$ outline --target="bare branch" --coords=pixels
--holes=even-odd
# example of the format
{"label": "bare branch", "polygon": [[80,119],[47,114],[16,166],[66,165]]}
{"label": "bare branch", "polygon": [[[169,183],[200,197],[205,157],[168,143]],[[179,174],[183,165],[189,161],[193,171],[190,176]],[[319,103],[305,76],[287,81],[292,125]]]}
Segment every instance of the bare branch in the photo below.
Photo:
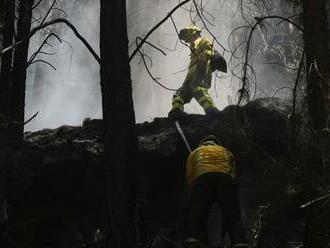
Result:
{"label": "bare branch", "polygon": [[204,4],[206,5],[204,7],[203,5],[203,1],[201,0],[199,8],[200,8],[200,13],[201,15],[206,21],[207,22],[212,26],[214,27],[216,25],[210,21],[205,15],[205,14],[209,15],[212,19],[214,22],[215,18],[212,14],[205,10],[205,8],[208,2]]}
{"label": "bare branch", "polygon": [[44,60],[36,60],[32,62],[28,65],[30,65],[40,62],[44,63],[48,65],[54,69],[55,70],[57,69],[50,63]]}
{"label": "bare branch", "polygon": [[45,0],[40,0],[31,8],[34,9],[40,5],[42,1],[43,2]]}
{"label": "bare branch", "polygon": [[64,18],[66,18],[68,15],[68,13],[62,9],[58,8],[54,8],[54,6],[52,10],[55,11],[55,10],[60,12],[64,14]]}
{"label": "bare branch", "polygon": [[97,61],[99,63],[101,63],[101,60],[99,56],[93,49],[91,46],[84,37],[80,35],[80,34],[74,26],[75,25],[71,24],[68,20],[62,18],[58,18],[44,23],[32,29],[31,29],[30,33],[27,37],[22,40],[17,42],[11,46],[8,47],[3,49],[0,53],[0,57],[7,52],[27,41],[33,36],[40,30],[54,24],[59,23],[63,23],[67,25],[74,33],[78,39],[82,41],[82,42]]}
{"label": "bare branch", "polygon": [[214,34],[210,31],[205,22],[198,8],[198,6],[196,2],[196,0],[193,0],[193,1],[197,14],[202,22],[204,26],[207,31],[213,38],[216,42],[216,43],[225,51],[223,52],[228,51],[217,39]]}
{"label": "bare branch", "polygon": [[43,24],[46,20],[48,17],[54,6],[57,2],[57,0],[53,0],[53,3],[52,4],[45,15],[43,19],[40,23]]}
{"label": "bare branch", "polygon": [[149,69],[147,65],[144,57],[145,56],[140,50],[138,51],[142,58],[142,60],[143,62],[147,72],[154,82],[155,82],[160,86],[165,89],[171,91],[177,91],[177,89],[169,88],[165,86],[156,79],[152,74]]}
{"label": "bare branch", "polygon": [[42,51],[40,51],[39,54],[50,55],[55,55],[55,53],[48,52]]}
{"label": "bare branch", "polygon": [[189,2],[190,2],[190,0],[186,0],[180,3],[169,12],[165,17],[150,30],[149,31],[144,37],[133,52],[132,53],[129,58],[129,62],[131,61],[136,54],[141,48],[151,34],[159,27],[169,18],[170,18],[173,13],[179,8],[185,4]]}
{"label": "bare branch", "polygon": [[[41,53],[41,49],[45,46],[44,45],[48,44],[47,42],[49,38],[53,36],[58,39],[59,42],[63,42],[62,41],[55,33],[52,33],[48,35],[43,42],[36,52],[31,56],[27,64],[27,67],[31,64],[38,54]],[[45,54],[44,51],[43,53]]]}
{"label": "bare branch", "polygon": [[[167,56],[167,54],[161,49],[151,43],[147,41],[144,42],[154,48],[160,52],[165,56]],[[141,41],[142,41],[142,38],[138,36],[137,39]]]}
{"label": "bare branch", "polygon": [[300,208],[305,208],[313,204],[322,200],[330,197],[330,194],[327,194],[321,197],[319,197],[315,199],[300,206]]}
{"label": "bare branch", "polygon": [[[179,33],[176,25],[172,16],[170,17],[173,25],[175,29],[177,36],[179,37]],[[189,48],[192,53],[194,53],[194,50],[187,44],[183,42],[182,41],[180,38],[177,39],[180,41],[181,45],[182,44]]]}
{"label": "bare branch", "polygon": [[250,47],[253,34],[257,26],[265,20],[268,19],[279,19],[290,23],[296,27],[299,31],[303,32],[303,29],[298,25],[294,22],[289,19],[279,16],[273,15],[271,16],[259,17],[255,17],[256,22],[255,23],[251,29],[247,42],[247,47],[245,53],[245,59],[243,67],[242,85],[241,89],[238,91],[241,93],[239,99],[238,104],[239,105],[243,99],[244,98],[244,94],[241,94],[244,93],[246,91],[247,77],[248,59],[250,55]]}
{"label": "bare branch", "polygon": [[38,112],[33,115],[33,116],[23,123],[23,125],[25,125],[32,121],[35,117],[36,118],[39,113],[40,112]]}
{"label": "bare branch", "polygon": [[[140,51],[142,50],[138,50],[138,52],[141,56],[141,58],[145,67],[145,68],[147,71],[147,72],[154,82],[155,82],[160,86],[165,89],[169,90],[170,91],[177,91],[177,89],[175,89],[169,88],[165,86],[157,80],[158,79],[154,77],[149,69],[145,60],[145,56],[147,56]],[[136,44],[138,47],[138,37],[136,40]]]}

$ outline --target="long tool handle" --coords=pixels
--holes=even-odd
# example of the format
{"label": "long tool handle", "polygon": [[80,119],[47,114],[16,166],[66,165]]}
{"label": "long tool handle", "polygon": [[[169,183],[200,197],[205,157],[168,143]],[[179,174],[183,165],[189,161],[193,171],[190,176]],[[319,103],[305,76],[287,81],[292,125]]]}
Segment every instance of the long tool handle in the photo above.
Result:
{"label": "long tool handle", "polygon": [[189,153],[193,152],[192,151],[188,142],[182,130],[178,121],[175,121],[175,125],[176,129],[184,142],[187,149],[188,149]]}

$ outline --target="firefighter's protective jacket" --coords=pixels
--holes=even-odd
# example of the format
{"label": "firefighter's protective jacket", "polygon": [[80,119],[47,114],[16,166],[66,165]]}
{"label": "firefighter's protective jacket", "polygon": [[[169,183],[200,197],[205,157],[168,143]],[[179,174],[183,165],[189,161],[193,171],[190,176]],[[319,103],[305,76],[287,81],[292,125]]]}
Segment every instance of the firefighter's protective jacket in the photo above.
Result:
{"label": "firefighter's protective jacket", "polygon": [[213,44],[207,39],[200,36],[190,47],[191,49],[190,60],[188,72],[185,79],[184,84],[188,84],[192,88],[201,86],[207,88],[211,88],[212,72],[212,68],[210,62],[211,57],[216,53],[213,48]]}
{"label": "firefighter's protective jacket", "polygon": [[234,156],[229,150],[224,147],[217,145],[202,145],[195,149],[190,155],[187,161],[186,168],[186,174],[188,183],[190,184],[196,179],[200,176],[206,173],[211,172],[219,172],[228,174],[234,178],[235,178],[236,174],[236,170]]}

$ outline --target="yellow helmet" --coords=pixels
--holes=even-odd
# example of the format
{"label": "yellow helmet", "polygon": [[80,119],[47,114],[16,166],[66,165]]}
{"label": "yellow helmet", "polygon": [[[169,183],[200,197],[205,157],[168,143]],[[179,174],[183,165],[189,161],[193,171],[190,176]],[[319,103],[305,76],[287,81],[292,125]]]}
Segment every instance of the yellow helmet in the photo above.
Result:
{"label": "yellow helmet", "polygon": [[211,142],[215,144],[216,145],[221,145],[221,141],[214,135],[210,134],[212,135],[209,135],[205,137],[200,141],[199,146],[209,144],[211,144]]}
{"label": "yellow helmet", "polygon": [[200,34],[201,33],[201,29],[195,26],[189,26],[191,27],[184,28],[180,30],[179,37],[180,39],[186,42],[189,41],[192,36],[196,34]]}

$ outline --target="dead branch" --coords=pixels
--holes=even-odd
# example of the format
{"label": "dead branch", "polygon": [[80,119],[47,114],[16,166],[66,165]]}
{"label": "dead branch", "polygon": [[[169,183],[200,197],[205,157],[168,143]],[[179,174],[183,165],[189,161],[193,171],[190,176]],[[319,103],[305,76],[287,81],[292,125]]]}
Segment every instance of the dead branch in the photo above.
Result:
{"label": "dead branch", "polygon": [[[172,16],[170,18],[175,30],[178,37],[179,37],[179,32],[177,27]],[[190,48],[191,50],[190,46],[189,46],[185,43],[184,42],[183,43],[181,39],[177,39],[181,42],[180,43]]]}
{"label": "dead branch", "polygon": [[[147,41],[144,42],[154,48],[160,52],[165,56],[167,56],[167,55],[163,50],[151,43]],[[138,36],[137,35],[137,39],[141,41],[142,41],[142,38]]]}
{"label": "dead branch", "polygon": [[205,3],[204,7],[203,5],[203,1],[201,0],[199,8],[200,8],[200,13],[201,15],[205,20],[207,22],[212,26],[214,27],[216,25],[210,21],[205,15],[205,14],[209,15],[212,19],[214,22],[215,18],[210,12],[209,12],[205,10],[206,5],[210,2],[209,1]]}
{"label": "dead branch", "polygon": [[296,68],[292,67],[291,67],[287,65],[283,62],[282,63],[278,62],[267,62],[263,64],[272,65],[278,65],[278,66],[286,68],[288,70],[296,71],[298,69],[295,67]]}
{"label": "dead branch", "polygon": [[263,234],[264,229],[267,223],[267,220],[269,213],[270,204],[268,203],[267,205],[259,206],[258,207],[257,211],[253,225],[252,234],[252,245],[251,243],[252,248],[256,248],[259,247],[260,240]]}
{"label": "dead branch", "polygon": [[271,15],[273,16],[255,17],[256,22],[255,23],[252,27],[249,34],[247,42],[247,45],[245,53],[245,58],[243,66],[243,75],[241,79],[242,81],[242,86],[240,90],[239,90],[241,93],[239,99],[238,104],[239,105],[245,96],[242,93],[244,93],[246,88],[247,82],[247,73],[248,63],[248,59],[250,55],[250,47],[253,34],[257,26],[265,20],[268,19],[279,19],[290,23],[296,27],[299,31],[303,32],[303,28],[302,28],[294,22],[287,18],[281,17],[282,16]]}
{"label": "dead branch", "polygon": [[67,25],[73,31],[76,36],[86,47],[99,64],[101,63],[101,59],[100,58],[87,41],[78,31],[68,20],[62,18],[58,18],[44,23],[32,29],[31,30],[29,35],[23,39],[8,47],[3,49],[0,53],[0,57],[7,52],[27,41],[33,36],[40,30],[49,26],[53,25],[57,23],[63,23]]}
{"label": "dead branch", "polygon": [[[158,43],[159,47],[160,47],[165,50],[171,52],[177,51],[177,46],[179,42],[178,39],[176,39],[175,43],[173,47],[173,48],[168,47],[164,44],[162,44],[159,40]],[[162,33],[160,39],[161,40],[163,40],[164,35],[165,36],[169,36],[177,38],[177,36],[175,36],[177,35],[169,32],[165,32],[167,33]]]}
{"label": "dead branch", "polygon": [[38,112],[33,115],[33,116],[23,123],[23,125],[25,125],[32,121],[35,117],[36,118],[39,113],[39,110]]}
{"label": "dead branch", "polygon": [[198,15],[204,26],[207,31],[213,38],[220,47],[224,50],[223,53],[226,51],[228,51],[217,39],[215,35],[210,31],[206,24],[206,23],[203,18],[198,8],[198,6],[196,2],[196,0],[193,0],[193,3],[195,7],[197,15]]}
{"label": "dead branch", "polygon": [[185,4],[189,2],[190,2],[190,0],[186,0],[180,3],[171,10],[164,18],[151,29],[148,32],[144,37],[145,38],[142,38],[140,43],[138,44],[136,48],[132,53],[129,58],[129,62],[133,59],[136,54],[141,48],[151,34],[163,24],[166,20],[170,18],[173,13],[179,8]]}
{"label": "dead branch", "polygon": [[[176,25],[172,16],[170,17],[173,25],[175,29],[177,36],[179,37],[179,33]],[[194,53],[194,50],[187,44],[183,42],[182,41],[180,38],[177,39],[181,42],[180,43],[184,45],[190,49],[191,53]]]}
{"label": "dead branch", "polygon": [[51,67],[55,70],[57,69],[50,63],[44,60],[38,59],[40,60],[36,60],[30,63],[30,65],[34,64],[39,62],[44,63],[50,66]]}
{"label": "dead branch", "polygon": [[48,44],[47,42],[49,38],[53,36],[61,43],[62,43],[62,40],[54,33],[52,33],[48,35],[38,49],[30,58],[27,64],[27,67],[31,64],[39,53],[42,53],[41,50],[44,46],[44,45]]}
{"label": "dead branch", "polygon": [[327,194],[321,197],[319,197],[304,204],[299,207],[301,208],[305,208],[313,204],[322,200],[330,197],[330,194]]}
{"label": "dead branch", "polygon": [[42,1],[43,2],[45,0],[40,0],[31,8],[34,9],[40,5]]}
{"label": "dead branch", "polygon": [[[177,91],[177,89],[175,89],[169,88],[164,85],[157,80],[158,79],[154,77],[148,67],[146,62],[145,57],[146,55],[145,54],[140,51],[142,50],[138,50],[138,52],[141,56],[141,58],[143,62],[145,68],[148,74],[152,79],[155,82],[160,86],[165,89],[169,90],[170,91]],[[136,38],[136,43],[137,47],[139,46],[138,42],[138,38]]]}
{"label": "dead branch", "polygon": [[39,54],[48,55],[55,55],[55,53],[48,52],[42,51],[40,51]]}
{"label": "dead branch", "polygon": [[172,91],[177,91],[177,89],[169,88],[164,85],[157,80],[152,74],[149,69],[147,65],[144,57],[145,56],[140,50],[138,51],[142,58],[143,63],[149,76],[151,77],[153,81],[157,83],[158,85],[167,90]]}
{"label": "dead branch", "polygon": [[284,90],[288,90],[293,91],[293,88],[288,86],[283,86],[283,87],[276,89],[273,93],[271,97],[273,99],[275,99],[277,94],[282,91]]}
{"label": "dead branch", "polygon": [[57,0],[53,0],[53,3],[52,4],[46,13],[43,19],[40,23],[43,24],[46,20],[48,17],[54,6],[57,2]]}
{"label": "dead branch", "polygon": [[[147,54],[143,51],[143,53],[144,57],[145,57],[149,60],[150,64],[150,69],[153,65],[153,62],[151,56]],[[138,63],[140,65],[142,62],[143,64],[142,55]]]}
{"label": "dead branch", "polygon": [[68,15],[68,13],[62,9],[58,8],[53,8],[52,10],[54,11],[55,10],[60,12],[64,14],[64,17],[67,17]]}
{"label": "dead branch", "polygon": [[326,78],[324,77],[320,71],[320,68],[319,67],[316,59],[314,59],[314,67],[317,74],[320,78],[322,81],[327,82]]}

